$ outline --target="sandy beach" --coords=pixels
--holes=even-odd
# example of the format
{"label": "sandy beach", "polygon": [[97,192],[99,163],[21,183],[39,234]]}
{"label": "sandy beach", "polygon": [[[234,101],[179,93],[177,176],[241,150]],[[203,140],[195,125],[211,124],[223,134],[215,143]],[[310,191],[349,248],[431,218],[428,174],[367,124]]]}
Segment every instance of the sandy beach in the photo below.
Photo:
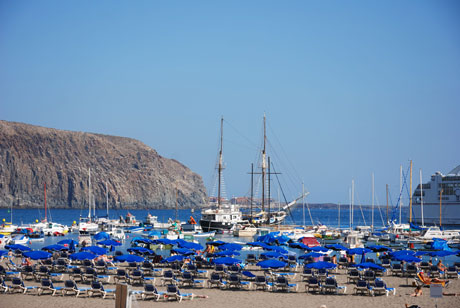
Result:
{"label": "sandy beach", "polygon": [[[370,296],[354,295],[353,284],[346,284],[346,276],[344,270],[340,270],[335,275],[340,285],[347,286],[346,294],[341,295],[306,294],[305,289],[305,284],[301,281],[299,273],[290,282],[298,284],[298,291],[289,293],[283,292],[277,292],[245,290],[226,290],[202,288],[182,288],[182,293],[193,293],[197,295],[205,295],[209,298],[196,298],[180,302],[153,302],[152,300],[144,301],[140,299],[133,301],[132,307],[149,307],[153,305],[160,307],[200,307],[246,308],[312,307],[319,307],[324,304],[329,308],[374,307],[405,307],[405,304],[416,305],[423,307],[435,307],[436,301],[429,294],[429,288],[424,288],[422,297],[411,297],[414,287],[406,284],[406,278],[386,276],[382,277],[389,287],[396,287],[396,295],[384,296]],[[90,307],[115,307],[115,299],[108,299],[68,296],[58,296],[45,295],[37,296],[33,289],[29,294],[0,294],[0,307],[42,308],[50,308],[65,307],[69,308]],[[437,301],[438,307],[460,307],[460,297],[450,296],[445,296]],[[448,288],[443,291],[449,293],[460,293],[460,279],[451,279]],[[24,282],[26,286],[39,286],[38,282],[32,280]],[[161,286],[160,279],[156,279],[156,284],[159,291],[164,291],[165,287]],[[250,271],[256,274],[261,273],[257,268],[251,266]],[[114,283],[104,285],[106,289],[115,288]],[[133,290],[141,290],[143,286],[135,286]],[[62,286],[63,282],[57,282],[54,286]],[[88,287],[80,283],[78,287]],[[413,281],[409,279],[409,285]],[[8,280],[7,285],[12,283]]]}

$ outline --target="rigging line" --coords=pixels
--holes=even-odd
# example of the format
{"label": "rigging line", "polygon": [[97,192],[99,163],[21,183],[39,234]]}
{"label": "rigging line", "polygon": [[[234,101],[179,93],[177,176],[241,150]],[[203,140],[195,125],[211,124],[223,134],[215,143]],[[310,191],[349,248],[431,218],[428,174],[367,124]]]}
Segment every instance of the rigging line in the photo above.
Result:
{"label": "rigging line", "polygon": [[[290,168],[283,163],[283,160],[277,151],[276,152],[272,146],[273,150],[272,152],[273,152],[275,156],[278,160],[280,165],[282,166],[286,166],[285,169],[288,172],[285,172],[287,179],[291,181],[291,185],[293,186],[297,185],[294,183],[298,182],[302,182],[301,181],[300,179],[295,180],[290,172]],[[271,147],[272,145],[270,141],[269,140],[268,143]]]}
{"label": "rigging line", "polygon": [[377,194],[376,196],[375,194],[377,205],[379,212],[382,223],[382,226],[386,226],[385,225],[382,213],[381,211],[379,202]]}
{"label": "rigging line", "polygon": [[[288,158],[284,159],[283,160],[282,155],[279,155],[272,143],[268,140],[267,142],[270,147],[270,148],[275,155],[278,159],[279,160],[281,165],[286,167],[283,168],[287,171],[287,173],[292,180],[291,180],[293,185],[295,185],[295,182],[301,182],[301,179],[298,174],[295,168],[294,168],[289,164],[285,164],[284,161],[290,162]],[[296,178],[297,176],[297,179],[294,179],[293,174]]]}
{"label": "rigging line", "polygon": [[276,141],[279,143],[281,150],[284,154],[287,159],[288,163],[290,163],[292,169],[295,173],[299,180],[300,179],[302,178],[300,176],[296,171],[295,165],[289,160],[288,154],[287,156],[286,152],[275,132],[272,128],[269,122],[268,125],[268,126]]}
{"label": "rigging line", "polygon": [[252,147],[253,148],[257,148],[257,145],[255,143],[242,133],[228,121],[225,119],[224,118],[224,122],[230,126],[234,131],[247,141]]}
{"label": "rigging line", "polygon": [[236,141],[234,141],[230,139],[224,138],[224,140],[226,144],[230,144],[235,145],[241,148],[248,150],[257,150],[257,148],[256,147],[252,147],[245,145],[241,143],[239,143]]}
{"label": "rigging line", "polygon": [[[283,196],[284,200],[286,203],[287,204],[288,204],[284,191],[279,181],[278,175],[276,171],[272,162],[271,163],[272,167],[276,178],[278,182],[279,187]],[[288,209],[289,213],[292,220],[294,221],[294,219],[291,211],[289,207]]]}
{"label": "rigging line", "polygon": [[362,205],[359,198],[358,192],[355,191],[357,201],[359,205],[361,214],[363,219],[364,225],[367,226],[367,225],[364,215],[362,208]]}
{"label": "rigging line", "polygon": [[409,173],[410,167],[411,166],[409,166],[406,172],[407,173],[402,172],[403,181],[401,189],[399,193],[397,204],[393,209],[392,216],[392,220],[396,220],[397,212],[399,208],[401,203],[402,195],[404,188],[404,186],[407,186],[407,174]]}

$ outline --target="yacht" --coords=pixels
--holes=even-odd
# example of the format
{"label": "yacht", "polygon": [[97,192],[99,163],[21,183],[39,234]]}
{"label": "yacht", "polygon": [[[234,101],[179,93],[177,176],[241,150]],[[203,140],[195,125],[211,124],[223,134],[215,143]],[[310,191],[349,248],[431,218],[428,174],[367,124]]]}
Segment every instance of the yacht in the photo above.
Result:
{"label": "yacht", "polygon": [[459,232],[455,230],[442,230],[438,227],[431,227],[423,231],[419,238],[425,240],[431,240],[435,238],[442,238],[440,239],[450,240],[456,238],[460,238],[460,232]]}
{"label": "yacht", "polygon": [[413,194],[412,202],[413,216],[415,223],[423,225],[460,225],[460,164],[446,175],[444,175],[439,171],[432,175],[430,182],[424,184],[418,185]]}

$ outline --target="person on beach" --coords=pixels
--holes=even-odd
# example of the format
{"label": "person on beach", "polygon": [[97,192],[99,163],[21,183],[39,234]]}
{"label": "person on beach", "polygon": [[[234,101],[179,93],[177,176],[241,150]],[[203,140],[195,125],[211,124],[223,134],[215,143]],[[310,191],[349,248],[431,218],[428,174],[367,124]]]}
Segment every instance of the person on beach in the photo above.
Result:
{"label": "person on beach", "polygon": [[333,255],[331,260],[333,264],[337,264],[337,256],[335,255]]}
{"label": "person on beach", "polygon": [[446,270],[446,266],[443,264],[441,260],[439,260],[439,262],[437,264],[438,269],[440,272],[444,272]]}
{"label": "person on beach", "polygon": [[415,290],[414,289],[414,294],[413,292],[410,296],[414,297],[418,297],[422,295],[423,293],[421,286],[417,286]]}
{"label": "person on beach", "polygon": [[424,274],[424,272],[419,272],[420,278],[425,284],[438,283],[442,284],[444,286],[448,284],[449,282],[450,281],[436,278],[431,278]]}

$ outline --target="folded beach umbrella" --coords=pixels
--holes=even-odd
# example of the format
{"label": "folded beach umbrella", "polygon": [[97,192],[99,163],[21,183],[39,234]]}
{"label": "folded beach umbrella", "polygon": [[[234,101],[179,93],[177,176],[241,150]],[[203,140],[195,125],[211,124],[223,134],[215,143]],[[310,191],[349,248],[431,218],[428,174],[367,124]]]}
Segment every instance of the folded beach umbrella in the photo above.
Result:
{"label": "folded beach umbrella", "polygon": [[230,257],[221,257],[223,258],[218,258],[213,260],[213,263],[216,264],[230,265],[237,264],[241,263],[242,261],[238,259]]}
{"label": "folded beach umbrella", "polygon": [[286,258],[286,255],[278,252],[276,251],[268,251],[270,252],[265,252],[260,255],[263,256],[264,256],[268,258]]}
{"label": "folded beach umbrella", "polygon": [[372,246],[368,246],[367,248],[372,250],[374,252],[381,252],[390,251],[391,253],[392,249],[391,248],[386,246],[380,245],[370,245]]}
{"label": "folded beach umbrella", "polygon": [[33,251],[27,251],[23,253],[23,256],[29,258],[33,260],[43,260],[48,259],[52,257],[52,254],[48,252],[40,250],[36,251],[35,250]]}
{"label": "folded beach umbrella", "polygon": [[310,247],[307,249],[313,251],[318,252],[326,252],[330,249],[324,247],[318,246],[314,246],[316,247]]}
{"label": "folded beach umbrella", "polygon": [[120,246],[123,244],[120,242],[115,240],[109,239],[108,240],[104,240],[96,243],[99,245],[112,246]]}
{"label": "folded beach umbrella", "polygon": [[52,244],[54,245],[49,245],[42,248],[41,250],[48,251],[59,251],[68,250],[69,248],[62,245],[56,244]]}
{"label": "folded beach umbrella", "polygon": [[100,232],[96,234],[95,233],[94,238],[95,240],[99,240],[110,239],[110,235],[108,233],[104,232]]}
{"label": "folded beach umbrella", "polygon": [[98,256],[94,254],[89,252],[84,251],[80,251],[82,252],[79,252],[69,255],[69,258],[73,260],[91,260],[97,257]]}
{"label": "folded beach umbrella", "polygon": [[321,261],[322,262],[316,262],[305,265],[306,268],[323,269],[332,269],[337,267],[336,263],[335,265],[334,263]]}
{"label": "folded beach umbrella", "polygon": [[5,247],[6,249],[15,250],[19,250],[23,252],[26,251],[31,251],[31,248],[28,247],[21,244],[12,244],[10,245],[6,245]]}
{"label": "folded beach umbrella", "polygon": [[319,252],[309,252],[309,253],[299,256],[298,259],[304,259],[313,258],[317,258],[323,256],[324,256],[324,254]]}
{"label": "folded beach umbrella", "polygon": [[216,253],[214,253],[214,256],[225,257],[223,256],[229,257],[234,256],[238,256],[241,254],[237,251],[231,250],[222,250],[224,251],[220,251]]}
{"label": "folded beach umbrella", "polygon": [[349,249],[343,246],[344,245],[336,244],[329,244],[324,246],[328,249],[330,249],[336,251],[346,250]]}
{"label": "folded beach umbrella", "polygon": [[89,246],[81,248],[81,251],[88,251],[94,254],[98,255],[102,255],[107,254],[107,249],[103,248],[104,247],[94,246]]}
{"label": "folded beach umbrella", "polygon": [[196,252],[194,250],[183,248],[175,248],[170,251],[177,253],[181,255],[194,255]]}
{"label": "folded beach umbrella", "polygon": [[197,243],[185,241],[186,240],[178,240],[178,247],[183,248],[197,250],[203,250],[204,248],[203,246]]}
{"label": "folded beach umbrella", "polygon": [[127,249],[127,251],[131,253],[147,255],[154,255],[155,253],[155,252],[151,250],[144,247],[132,247]]}
{"label": "folded beach umbrella", "polygon": [[287,264],[288,263],[275,259],[267,259],[269,260],[264,260],[257,263],[256,265],[261,267],[262,268],[281,268],[286,266]]}
{"label": "folded beach umbrella", "polygon": [[347,252],[349,254],[361,254],[361,255],[366,253],[373,252],[369,249],[365,248],[355,248],[351,249],[348,249]]}
{"label": "folded beach umbrella", "polygon": [[385,269],[385,268],[377,264],[370,262],[363,262],[365,263],[356,264],[356,267],[363,268],[368,268],[380,270],[384,271]]}
{"label": "folded beach umbrella", "polygon": [[219,245],[219,249],[224,250],[231,250],[238,251],[242,250],[243,246],[239,244],[233,243],[227,243],[220,246]]}
{"label": "folded beach umbrella", "polygon": [[161,263],[166,263],[179,262],[187,258],[185,255],[173,255],[175,256],[171,256],[165,259],[161,260]]}
{"label": "folded beach umbrella", "polygon": [[126,254],[119,256],[115,256],[115,261],[124,262],[142,262],[145,260],[144,258],[137,255],[127,254]]}

